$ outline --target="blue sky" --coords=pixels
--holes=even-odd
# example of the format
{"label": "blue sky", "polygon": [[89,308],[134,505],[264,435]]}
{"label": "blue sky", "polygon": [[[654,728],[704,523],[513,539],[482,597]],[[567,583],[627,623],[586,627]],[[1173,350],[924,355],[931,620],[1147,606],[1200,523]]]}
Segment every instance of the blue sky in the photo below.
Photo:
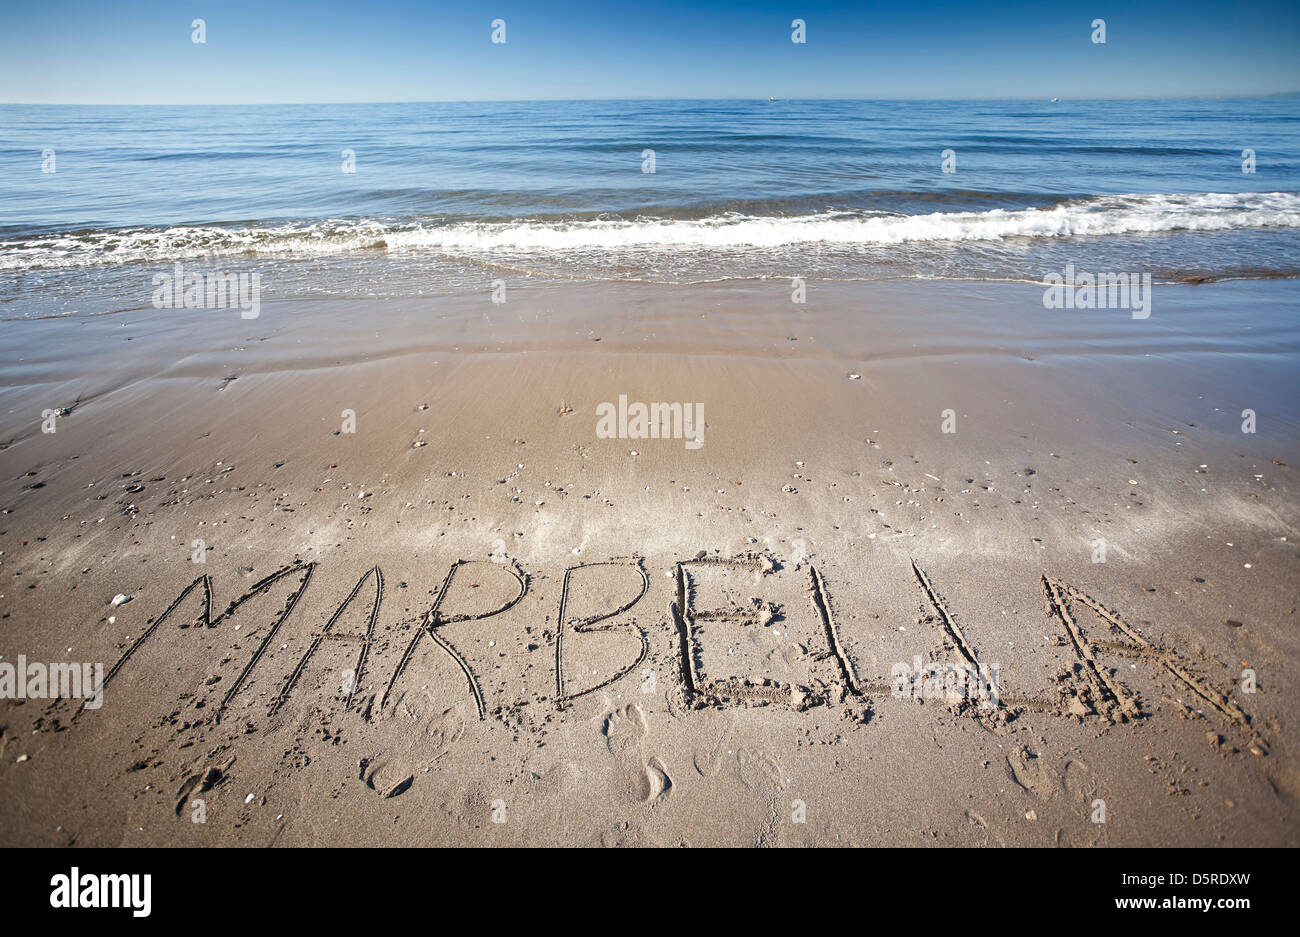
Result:
{"label": "blue sky", "polygon": [[[1300,1],[1284,0],[1192,0],[989,3],[897,0],[887,3],[768,2],[542,2],[374,0],[287,2],[279,0],[11,0],[0,6],[0,102],[146,104],[611,98],[923,98],[1244,96],[1300,91]],[[206,20],[207,43],[192,43],[190,23],[195,17]],[[507,21],[505,45],[490,42],[492,19]],[[807,22],[807,43],[791,43],[791,20]],[[1091,43],[1091,22],[1106,20],[1107,43]]]}

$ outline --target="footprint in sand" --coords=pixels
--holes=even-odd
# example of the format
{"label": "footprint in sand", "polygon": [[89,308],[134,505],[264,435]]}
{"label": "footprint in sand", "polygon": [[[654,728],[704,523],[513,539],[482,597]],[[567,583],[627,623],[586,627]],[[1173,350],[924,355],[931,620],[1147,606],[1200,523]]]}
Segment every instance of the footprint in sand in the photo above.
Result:
{"label": "footprint in sand", "polygon": [[1104,823],[1093,822],[1097,806],[1098,788],[1089,766],[1081,759],[1069,759],[1062,770],[1062,786],[1066,792],[1076,803],[1077,821],[1059,829],[1056,837],[1058,845],[1073,847],[1092,847],[1100,844],[1106,828]]}
{"label": "footprint in sand", "polygon": [[743,787],[761,799],[764,805],[764,817],[754,830],[752,845],[762,847],[775,845],[778,841],[779,814],[778,799],[784,786],[781,769],[774,759],[757,749],[741,748],[736,752],[736,765],[737,775]]}
{"label": "footprint in sand", "polygon": [[657,803],[665,799],[669,794],[672,788],[672,781],[663,765],[656,756],[652,756],[646,764],[640,777],[636,792],[639,799],[646,803]]}
{"label": "footprint in sand", "polygon": [[738,773],[741,783],[751,792],[765,798],[773,797],[783,787],[780,768],[771,757],[756,749],[742,748],[737,752]]}
{"label": "footprint in sand", "polygon": [[463,735],[465,728],[465,718],[453,707],[447,710],[440,715],[429,720],[425,723],[424,730],[427,740],[427,746],[438,753],[434,757],[439,757],[444,753]]}
{"label": "footprint in sand", "polygon": [[647,731],[643,711],[635,704],[630,704],[624,708],[616,710],[605,717],[602,728],[607,748],[612,754],[619,755],[638,748]]}
{"label": "footprint in sand", "polygon": [[699,775],[706,778],[716,776],[722,768],[724,753],[720,745],[711,750],[698,749],[694,751],[693,756],[694,767]]}
{"label": "footprint in sand", "polygon": [[731,768],[735,777],[746,790],[766,800],[780,792],[784,785],[781,769],[773,759],[759,750],[748,748],[731,749],[730,733],[724,731],[710,749],[696,749],[693,753],[693,764],[699,775],[706,778],[718,776],[726,766]]}
{"label": "footprint in sand", "polygon": [[602,832],[600,837],[602,848],[638,848],[653,845],[648,839],[640,826],[624,822],[613,828]]}
{"label": "footprint in sand", "polygon": [[459,706],[439,711],[436,707],[426,709],[427,699],[402,693],[375,722],[384,742],[380,750],[360,762],[361,778],[369,788],[386,798],[399,796],[411,787],[416,776],[431,769],[436,761],[465,733],[466,720]]}
{"label": "footprint in sand", "polygon": [[983,839],[982,845],[988,846],[996,843],[997,846],[1005,848],[1006,842],[995,830],[991,829],[989,823],[978,813],[968,810],[965,815],[972,825],[977,828]]}
{"label": "footprint in sand", "polygon": [[1007,756],[1007,770],[1011,780],[1027,792],[1036,795],[1041,801],[1047,801],[1061,786],[1061,780],[1046,764],[1043,759],[1023,745]]}
{"label": "footprint in sand", "polygon": [[644,745],[647,729],[644,713],[638,705],[630,704],[609,714],[603,719],[602,730],[607,748],[619,763],[624,775],[626,789],[635,800],[648,805],[660,803],[668,797],[674,782],[658,756],[644,756]]}
{"label": "footprint in sand", "polygon": [[192,794],[205,794],[226,779],[236,759],[232,754],[218,765],[210,764],[196,770],[185,778],[177,792],[178,801],[175,810],[176,816],[180,817],[185,809]]}
{"label": "footprint in sand", "polygon": [[390,761],[382,758],[376,760],[362,759],[360,763],[360,777],[369,788],[384,798],[396,797],[408,790],[414,782],[414,774],[403,760]]}
{"label": "footprint in sand", "polygon": [[717,776],[724,764],[725,760],[734,749],[730,742],[731,730],[730,720],[717,714],[701,714],[702,725],[699,734],[700,739],[711,738],[715,739],[713,746],[693,749],[693,766],[700,777],[709,778]]}
{"label": "footprint in sand", "polygon": [[1091,803],[1095,790],[1095,783],[1092,778],[1091,771],[1086,762],[1076,759],[1071,759],[1066,762],[1063,772],[1062,784],[1066,791],[1077,798]]}

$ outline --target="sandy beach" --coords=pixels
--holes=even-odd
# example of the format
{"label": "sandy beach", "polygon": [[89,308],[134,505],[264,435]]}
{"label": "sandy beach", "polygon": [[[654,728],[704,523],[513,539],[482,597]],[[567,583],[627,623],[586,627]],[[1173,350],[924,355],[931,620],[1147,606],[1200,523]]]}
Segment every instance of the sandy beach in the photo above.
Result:
{"label": "sandy beach", "polygon": [[[1046,310],[1042,284],[888,280],[872,283],[809,281],[806,303],[792,303],[789,279],[692,285],[513,280],[504,304],[488,292],[422,298],[265,301],[256,320],[232,310],[128,309],[108,315],[6,322],[0,332],[0,661],[96,661],[106,677],[98,709],[69,700],[6,700],[0,710],[0,841],[7,845],[1296,845],[1299,813],[1296,465],[1300,464],[1294,279],[1157,286],[1149,320],[1118,310]],[[703,413],[703,431],[637,439],[635,403]],[[632,417],[600,431],[599,408]]]}

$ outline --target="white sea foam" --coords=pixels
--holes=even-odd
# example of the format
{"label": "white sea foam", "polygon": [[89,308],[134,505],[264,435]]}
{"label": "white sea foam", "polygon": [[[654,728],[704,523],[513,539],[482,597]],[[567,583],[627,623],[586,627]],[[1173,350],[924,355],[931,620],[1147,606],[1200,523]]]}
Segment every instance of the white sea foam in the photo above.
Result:
{"label": "white sea foam", "polygon": [[759,217],[729,214],[694,220],[649,218],[436,223],[432,222],[328,221],[254,227],[181,226],[162,229],[107,230],[0,240],[0,268],[8,270],[238,255],[304,255],[345,253],[358,250],[427,251],[469,255],[485,253],[577,253],[635,251],[760,251],[803,246],[848,248],[928,242],[969,242],[1168,233],[1300,228],[1300,195],[1293,193],[1243,194],[1115,195],[1066,202],[1051,208],[901,215],[893,213],[841,212],[788,217]]}

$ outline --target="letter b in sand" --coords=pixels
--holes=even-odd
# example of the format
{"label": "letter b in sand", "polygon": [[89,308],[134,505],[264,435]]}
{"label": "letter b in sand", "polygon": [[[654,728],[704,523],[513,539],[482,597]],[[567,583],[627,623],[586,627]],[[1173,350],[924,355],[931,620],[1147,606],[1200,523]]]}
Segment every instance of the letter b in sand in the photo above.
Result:
{"label": "letter b in sand", "polygon": [[802,19],[794,19],[791,23],[792,31],[791,38],[791,42],[795,44],[806,44],[806,22]]}
{"label": "letter b in sand", "polygon": [[956,415],[954,410],[950,409],[946,409],[941,412],[942,423],[941,421],[941,432],[945,434],[956,434]]}

